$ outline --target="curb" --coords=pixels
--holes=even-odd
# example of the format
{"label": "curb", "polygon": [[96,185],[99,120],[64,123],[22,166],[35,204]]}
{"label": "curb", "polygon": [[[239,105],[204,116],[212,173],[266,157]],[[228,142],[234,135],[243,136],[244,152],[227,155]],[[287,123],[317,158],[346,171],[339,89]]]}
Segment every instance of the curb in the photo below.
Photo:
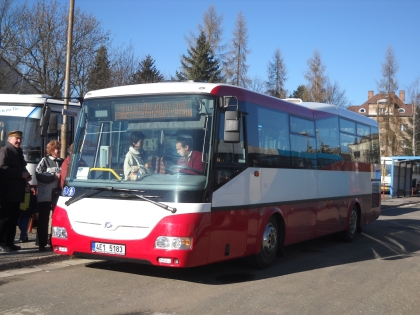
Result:
{"label": "curb", "polygon": [[0,271],[4,271],[12,269],[18,269],[30,267],[38,265],[56,262],[72,259],[74,258],[71,256],[53,254],[48,256],[26,258],[22,260],[18,260],[7,262],[1,263],[0,266]]}

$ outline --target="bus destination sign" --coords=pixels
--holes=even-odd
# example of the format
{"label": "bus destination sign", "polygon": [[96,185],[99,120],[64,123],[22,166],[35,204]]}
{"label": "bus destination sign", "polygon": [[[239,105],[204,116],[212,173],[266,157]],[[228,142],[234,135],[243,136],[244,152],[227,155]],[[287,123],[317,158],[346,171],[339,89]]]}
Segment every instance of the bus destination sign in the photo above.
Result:
{"label": "bus destination sign", "polygon": [[166,101],[146,102],[138,103],[116,104],[114,108],[115,120],[126,120],[155,119],[165,119],[188,118],[193,118],[196,114],[196,110],[193,102],[186,100],[176,100],[172,101]]}

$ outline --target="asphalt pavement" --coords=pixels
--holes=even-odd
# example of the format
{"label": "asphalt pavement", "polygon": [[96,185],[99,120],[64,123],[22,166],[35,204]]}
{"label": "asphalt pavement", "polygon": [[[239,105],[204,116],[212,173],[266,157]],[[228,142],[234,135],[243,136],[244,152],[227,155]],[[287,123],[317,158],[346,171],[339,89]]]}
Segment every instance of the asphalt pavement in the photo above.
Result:
{"label": "asphalt pavement", "polygon": [[[4,271],[14,269],[33,267],[40,265],[71,259],[75,260],[77,259],[67,256],[54,254],[51,247],[47,246],[45,252],[40,252],[36,243],[36,227],[29,234],[27,243],[19,243],[19,229],[17,229],[17,234],[15,240],[15,244],[22,247],[21,249],[16,251],[12,251],[8,253],[0,253],[0,271]],[[382,195],[382,205],[381,210],[384,210],[392,208],[397,208],[406,205],[420,203],[420,195],[395,198],[389,198],[389,195]]]}

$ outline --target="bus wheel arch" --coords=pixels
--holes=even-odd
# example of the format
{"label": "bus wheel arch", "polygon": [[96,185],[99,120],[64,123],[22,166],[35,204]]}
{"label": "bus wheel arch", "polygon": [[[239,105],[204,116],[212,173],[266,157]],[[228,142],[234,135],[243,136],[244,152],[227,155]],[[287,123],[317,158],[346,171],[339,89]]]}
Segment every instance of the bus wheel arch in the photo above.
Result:
{"label": "bus wheel arch", "polygon": [[356,234],[361,232],[361,217],[360,204],[356,201],[352,203],[347,221],[346,228],[342,233],[343,239],[346,242],[350,242],[354,240],[356,236]]}

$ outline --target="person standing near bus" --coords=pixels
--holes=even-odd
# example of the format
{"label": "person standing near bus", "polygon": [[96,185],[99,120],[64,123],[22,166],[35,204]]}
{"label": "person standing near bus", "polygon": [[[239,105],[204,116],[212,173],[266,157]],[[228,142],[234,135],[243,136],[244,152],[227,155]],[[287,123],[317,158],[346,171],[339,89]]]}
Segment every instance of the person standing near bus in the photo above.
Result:
{"label": "person standing near bus", "polygon": [[[2,231],[3,231],[3,225],[6,223],[7,219],[5,211],[1,207],[2,202],[1,201],[3,197],[2,198],[3,188],[3,184],[2,184],[4,176],[5,176],[4,170],[1,168],[0,169],[0,232]],[[0,253],[9,252],[10,252],[10,249],[5,246],[1,245],[2,243],[2,239],[1,232],[0,234]]]}
{"label": "person standing near bus", "polygon": [[20,246],[14,245],[14,240],[16,233],[16,227],[19,216],[20,203],[24,201],[26,183],[31,180],[31,176],[26,168],[26,164],[21,147],[22,139],[22,132],[18,130],[8,132],[8,140],[5,145],[0,150],[1,183],[0,188],[2,192],[0,215],[0,244],[0,252],[7,252],[11,250],[19,250]]}
{"label": "person standing near bus", "polygon": [[[176,152],[182,157],[178,160],[177,165],[180,166],[179,172],[188,174],[197,175],[202,175],[204,171],[204,164],[202,161],[202,156],[201,152],[193,150],[192,143],[192,139],[185,137],[178,137],[176,144]],[[183,165],[187,168],[182,168]]]}
{"label": "person standing near bus", "polygon": [[49,220],[51,211],[55,207],[59,194],[56,192],[60,191],[61,166],[63,161],[60,157],[61,144],[56,139],[48,143],[46,147],[46,156],[41,160],[36,168],[36,176],[38,183],[37,200],[38,198],[38,222],[37,233],[39,248],[40,251],[45,251],[45,248],[48,243]]}

